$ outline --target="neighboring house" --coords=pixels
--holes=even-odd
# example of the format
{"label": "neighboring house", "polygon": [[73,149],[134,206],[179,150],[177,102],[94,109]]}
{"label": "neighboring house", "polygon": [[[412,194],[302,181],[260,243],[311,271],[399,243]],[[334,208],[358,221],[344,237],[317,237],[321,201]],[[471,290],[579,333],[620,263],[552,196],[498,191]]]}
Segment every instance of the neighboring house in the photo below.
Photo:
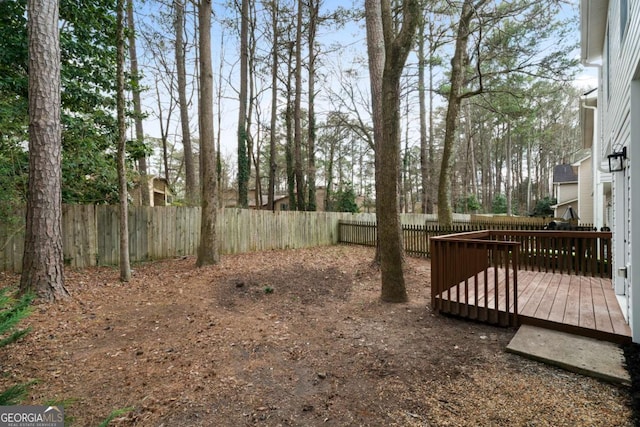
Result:
{"label": "neighboring house", "polygon": [[[633,341],[640,343],[640,242],[640,207],[640,161],[633,163],[633,156],[640,160],[640,0],[581,0],[581,59],[584,64],[598,68],[599,84],[596,113],[594,124],[593,169],[611,170],[612,186],[611,190],[612,226],[614,245],[613,277],[614,287],[623,311],[631,329]],[[634,251],[634,241],[637,247]]]}
{"label": "neighboring house", "polygon": [[[223,206],[229,208],[237,207],[237,190],[233,189],[228,189],[223,192]],[[290,210],[290,203],[288,195],[277,195],[276,193],[274,201],[274,211],[283,211]],[[316,211],[325,211],[326,187],[316,187]],[[248,192],[248,204],[250,209],[256,209],[256,202],[255,189],[250,189]],[[263,192],[262,197],[260,209],[266,209],[268,203],[267,194]],[[364,203],[364,198],[357,198],[355,199],[362,211],[362,206],[361,202]]]}
{"label": "neighboring house", "polygon": [[[604,225],[599,222],[596,224],[594,211],[595,213],[594,193],[591,152],[590,147],[577,151],[572,157],[571,163],[567,164],[558,165],[554,168],[553,175],[553,182],[554,196],[557,205],[553,205],[555,218],[574,219],[582,224],[592,224],[599,229]],[[566,218],[571,210],[578,217]]]}
{"label": "neighboring house", "polygon": [[[149,189],[150,199],[150,206],[166,206],[172,204],[172,194],[168,183],[165,178],[157,177],[151,177],[147,179],[147,184]],[[131,192],[132,201],[134,206],[141,206],[141,191],[140,182],[134,186]]]}
{"label": "neighboring house", "polygon": [[[265,192],[262,195],[260,203],[260,207],[256,207],[256,193],[255,189],[250,189],[247,196],[249,209],[260,209],[264,210],[267,209],[268,203],[268,196]],[[236,189],[228,189],[223,191],[223,206],[226,208],[238,208],[238,193]],[[288,210],[289,204],[289,200],[288,196],[275,194],[274,199],[274,211]],[[321,209],[319,206],[318,210],[324,210],[324,204]]]}
{"label": "neighboring house", "polygon": [[566,211],[571,207],[579,212],[578,203],[578,168],[570,164],[562,164],[554,167],[553,174],[553,195],[556,200],[556,205],[553,206],[555,218],[561,218]]}

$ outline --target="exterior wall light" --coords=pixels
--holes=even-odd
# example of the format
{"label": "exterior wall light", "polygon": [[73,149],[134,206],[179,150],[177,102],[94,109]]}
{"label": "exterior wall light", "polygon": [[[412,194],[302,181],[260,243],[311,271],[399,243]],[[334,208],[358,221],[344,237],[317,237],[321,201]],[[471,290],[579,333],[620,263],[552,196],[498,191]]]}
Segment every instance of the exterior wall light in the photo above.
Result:
{"label": "exterior wall light", "polygon": [[613,172],[620,171],[624,170],[625,166],[624,160],[627,158],[627,150],[626,146],[622,148],[622,151],[612,153],[607,156],[608,160],[609,168],[609,172]]}

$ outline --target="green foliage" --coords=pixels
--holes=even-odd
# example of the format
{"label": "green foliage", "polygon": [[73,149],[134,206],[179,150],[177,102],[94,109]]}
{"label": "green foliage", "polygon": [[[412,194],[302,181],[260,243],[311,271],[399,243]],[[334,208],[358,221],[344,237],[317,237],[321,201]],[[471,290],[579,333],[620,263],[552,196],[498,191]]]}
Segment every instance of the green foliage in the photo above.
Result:
{"label": "green foliage", "polygon": [[[116,139],[116,123],[113,112],[115,105],[115,66],[115,0],[60,0],[60,39],[61,57],[63,166],[63,203],[94,203],[115,202],[117,198],[117,177],[113,149]],[[28,56],[26,0],[0,1],[0,194],[1,215],[10,206],[24,203],[28,168],[25,143],[28,139]],[[140,155],[140,149],[130,153],[134,158]]]}
{"label": "green foliage", "polygon": [[346,212],[357,213],[359,212],[359,208],[356,202],[356,196],[352,186],[350,183],[346,183],[333,194],[329,204],[329,210],[336,212]]}
{"label": "green foliage", "polygon": [[131,407],[127,407],[125,408],[117,409],[112,411],[106,419],[102,421],[99,425],[99,427],[107,427],[111,421],[118,417],[123,415],[133,410],[135,408]]}
{"label": "green foliage", "polygon": [[455,212],[460,213],[464,213],[475,212],[481,209],[481,205],[474,194],[470,194],[465,197],[459,198],[455,205]]}
{"label": "green foliage", "polygon": [[[118,193],[116,159],[111,149],[114,145],[115,137],[115,123],[112,117],[100,116],[91,117],[64,117],[63,121],[67,131],[63,134],[62,195],[64,203],[116,203],[119,198]],[[104,126],[101,132],[97,132],[98,128],[94,124],[97,118]]]}
{"label": "green foliage", "polygon": [[535,217],[548,217],[553,216],[554,210],[551,206],[557,204],[557,199],[547,196],[542,199],[537,201],[532,214]]}
{"label": "green foliage", "polygon": [[31,311],[30,304],[34,298],[33,294],[25,294],[17,298],[9,294],[9,288],[4,288],[0,290],[0,337],[5,337],[0,339],[0,348],[14,342],[21,337],[28,333],[29,329],[14,330],[16,325],[23,319],[29,315]]}
{"label": "green foliage", "polygon": [[16,405],[22,402],[26,396],[28,391],[29,386],[33,383],[28,383],[24,384],[18,384],[10,387],[3,391],[0,395],[0,405],[4,406],[11,405]]}
{"label": "green foliage", "polygon": [[132,160],[139,160],[143,158],[148,157],[153,154],[153,149],[149,146],[142,140],[129,140],[126,144],[126,148],[128,156]]}
{"label": "green foliage", "polygon": [[[29,329],[15,329],[18,323],[30,314],[31,310],[30,304],[34,298],[33,294],[25,294],[17,298],[13,295],[9,295],[9,288],[4,288],[0,290],[0,338],[0,348],[4,347],[16,341],[29,332]],[[0,405],[10,405],[19,403],[25,397],[28,388],[31,383],[14,385],[0,394]]]}
{"label": "green foliage", "polygon": [[13,229],[14,227],[22,218],[17,216],[17,208],[24,205],[27,185],[28,158],[26,152],[19,147],[0,138],[0,223]]}
{"label": "green foliage", "polygon": [[61,399],[63,400],[53,399],[47,400],[41,403],[45,406],[50,406],[63,407],[65,412],[64,423],[65,426],[73,426],[75,419],[75,417],[71,416],[67,413],[67,409],[73,404],[77,403],[79,399],[71,397],[72,398]]}
{"label": "green foliage", "polygon": [[497,194],[496,196],[495,194],[492,204],[492,213],[495,214],[506,214],[507,212],[507,203],[506,196],[503,194]]}

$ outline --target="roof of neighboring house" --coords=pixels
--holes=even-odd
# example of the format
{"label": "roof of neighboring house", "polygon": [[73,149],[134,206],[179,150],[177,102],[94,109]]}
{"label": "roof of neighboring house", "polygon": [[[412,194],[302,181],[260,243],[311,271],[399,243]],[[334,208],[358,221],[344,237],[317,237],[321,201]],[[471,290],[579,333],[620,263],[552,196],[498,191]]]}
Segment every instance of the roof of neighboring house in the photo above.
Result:
{"label": "roof of neighboring house", "polygon": [[553,176],[553,183],[559,184],[564,183],[574,183],[578,181],[578,176],[574,168],[571,164],[562,164],[554,167]]}
{"label": "roof of neighboring house", "polygon": [[580,150],[579,150],[572,154],[571,158],[571,162],[572,166],[578,166],[583,162],[591,157],[591,148],[584,148]]}
{"label": "roof of neighboring house", "polygon": [[[274,202],[277,202],[288,198],[288,196],[286,195],[276,195],[278,194],[274,195]],[[265,207],[268,203],[268,196],[264,195],[262,195],[261,200],[260,202],[262,207]],[[251,207],[255,207],[256,205],[255,197],[253,197],[248,200],[248,206]]]}
{"label": "roof of neighboring house", "polygon": [[561,201],[556,204],[549,206],[554,209],[558,209],[564,206],[565,206],[578,203],[578,198],[572,198],[572,199]]}

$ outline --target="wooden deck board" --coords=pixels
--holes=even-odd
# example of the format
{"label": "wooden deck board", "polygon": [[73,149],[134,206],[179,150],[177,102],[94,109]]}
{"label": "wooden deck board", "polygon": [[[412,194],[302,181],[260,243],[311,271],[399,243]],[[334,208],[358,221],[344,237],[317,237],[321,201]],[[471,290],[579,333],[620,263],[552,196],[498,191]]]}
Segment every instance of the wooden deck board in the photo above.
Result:
{"label": "wooden deck board", "polygon": [[[560,329],[566,328],[570,331],[614,340],[630,338],[631,332],[619,306],[610,279],[545,272],[523,271],[518,271],[518,315],[521,323],[532,323]],[[444,299],[449,298],[456,308],[452,313],[484,321],[495,321],[505,309],[506,297],[503,290],[497,297],[499,310],[496,310],[496,277],[500,283],[498,289],[504,289],[505,275],[504,271],[489,270],[486,282],[484,272],[469,279],[453,289],[444,292],[437,297]],[[513,280],[509,277],[509,313],[514,313],[514,297]]]}
{"label": "wooden deck board", "polygon": [[589,280],[580,281],[579,275],[574,277],[580,282],[580,305],[579,326],[581,327],[591,329],[595,329],[596,327],[595,323],[594,308],[592,296],[592,288]]}
{"label": "wooden deck board", "polygon": [[[536,312],[544,294],[551,280],[552,275],[545,273],[539,273],[541,280],[532,289],[531,295],[526,305],[520,307],[520,315],[529,316],[534,316],[535,312]],[[531,286],[533,282],[528,285]]]}
{"label": "wooden deck board", "polygon": [[568,299],[571,276],[563,275],[560,279],[560,283],[559,283],[555,298],[552,305],[548,318],[548,320],[557,322],[561,322],[564,320],[566,304]]}
{"label": "wooden deck board", "polygon": [[606,297],[601,285],[600,279],[591,277],[590,282],[592,287],[593,305],[594,309],[595,325],[596,329],[612,333],[614,332],[611,320],[611,317],[607,308]]}
{"label": "wooden deck board", "polygon": [[570,282],[567,303],[565,311],[565,316],[562,322],[563,323],[574,326],[579,326],[580,316],[580,280],[574,280]]}

